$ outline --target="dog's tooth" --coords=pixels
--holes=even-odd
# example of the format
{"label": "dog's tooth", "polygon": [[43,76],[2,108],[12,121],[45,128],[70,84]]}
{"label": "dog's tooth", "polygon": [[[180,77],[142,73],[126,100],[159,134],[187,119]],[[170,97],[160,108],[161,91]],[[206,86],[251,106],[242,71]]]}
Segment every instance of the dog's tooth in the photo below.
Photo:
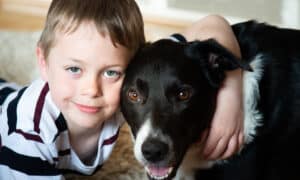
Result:
{"label": "dog's tooth", "polygon": [[150,169],[147,167],[145,167],[146,171],[147,171],[151,178],[158,180],[162,180],[168,177],[171,173],[173,169],[173,167],[170,167],[168,170],[167,174],[166,174],[163,176],[158,176],[152,175]]}

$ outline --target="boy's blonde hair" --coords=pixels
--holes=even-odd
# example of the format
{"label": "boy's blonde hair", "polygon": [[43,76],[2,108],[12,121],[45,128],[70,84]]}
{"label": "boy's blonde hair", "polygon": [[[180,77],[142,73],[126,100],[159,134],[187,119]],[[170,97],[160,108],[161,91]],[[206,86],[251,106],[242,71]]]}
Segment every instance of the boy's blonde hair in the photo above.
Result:
{"label": "boy's blonde hair", "polygon": [[134,53],[139,47],[141,45],[145,43],[144,29],[142,16],[135,0],[53,0],[50,6],[47,16],[45,25],[38,44],[43,50],[45,58],[47,59],[51,48],[55,45],[56,35],[57,32],[69,33],[75,31],[80,24],[85,21],[90,21],[94,23],[99,33],[103,34],[108,33],[115,45],[119,44],[124,46]]}

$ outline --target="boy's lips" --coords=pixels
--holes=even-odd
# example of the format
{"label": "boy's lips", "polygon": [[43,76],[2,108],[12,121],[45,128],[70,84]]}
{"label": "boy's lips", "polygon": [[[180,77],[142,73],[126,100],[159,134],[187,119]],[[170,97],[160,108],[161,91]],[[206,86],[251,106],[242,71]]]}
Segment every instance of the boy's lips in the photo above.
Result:
{"label": "boy's lips", "polygon": [[87,113],[95,113],[99,112],[101,108],[96,106],[89,106],[75,103],[75,104],[80,111]]}

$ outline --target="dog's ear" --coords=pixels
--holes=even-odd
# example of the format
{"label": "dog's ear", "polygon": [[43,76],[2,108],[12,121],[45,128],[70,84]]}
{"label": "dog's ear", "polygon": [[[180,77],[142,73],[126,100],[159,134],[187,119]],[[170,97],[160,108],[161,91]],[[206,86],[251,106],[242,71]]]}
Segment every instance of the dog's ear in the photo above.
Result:
{"label": "dog's ear", "polygon": [[242,68],[243,70],[252,71],[252,69],[248,64],[244,62],[240,59],[235,56],[229,51],[213,39],[209,39],[204,41],[195,41],[191,42],[187,45],[185,49],[185,53],[189,58],[193,59],[198,62],[202,69],[205,75],[209,81],[213,86],[218,87],[222,82],[225,77],[225,71],[236,70],[234,69]]}

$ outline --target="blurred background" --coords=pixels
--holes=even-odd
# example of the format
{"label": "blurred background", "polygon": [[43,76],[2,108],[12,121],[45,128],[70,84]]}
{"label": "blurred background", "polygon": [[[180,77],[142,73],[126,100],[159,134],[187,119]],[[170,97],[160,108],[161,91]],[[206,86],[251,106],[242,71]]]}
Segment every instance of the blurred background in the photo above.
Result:
{"label": "blurred background", "polygon": [[[180,32],[187,26],[199,19],[210,14],[218,14],[225,17],[231,24],[251,19],[255,19],[261,22],[266,22],[275,25],[292,28],[300,28],[300,0],[136,0],[141,10],[145,24],[145,32],[147,40],[151,41],[163,37],[165,37],[175,32]],[[35,65],[35,46],[38,38],[43,27],[46,14],[51,0],[0,0],[0,67],[5,67],[0,69],[0,76],[5,77],[9,80],[14,80],[20,83],[25,83],[36,76]],[[26,76],[16,76],[15,73],[26,74]],[[34,70],[28,71],[29,67]]]}
{"label": "blurred background", "polygon": [[[231,23],[238,22],[249,19],[257,19],[257,20],[286,27],[299,28],[300,26],[300,0],[218,0],[136,0],[140,7],[144,17],[145,23],[154,24],[171,28],[179,29],[208,14],[218,14],[224,16]],[[42,27],[43,21],[47,11],[49,4],[52,0],[0,0],[0,28],[3,29],[14,28],[38,30]]]}
{"label": "blurred background", "polygon": [[255,19],[259,21],[290,28],[300,28],[300,0],[224,0],[137,0],[138,3],[144,15],[145,21],[149,23],[167,25],[176,27],[185,26],[208,14],[218,14],[224,16],[230,23],[234,23],[251,19]]}
{"label": "blurred background", "polygon": [[[153,40],[170,35],[172,33],[179,32],[184,28],[199,19],[210,14],[218,14],[225,17],[231,23],[241,22],[245,20],[254,19],[259,21],[290,28],[300,28],[300,0],[136,0],[142,12],[145,24],[145,33],[148,40]],[[51,0],[0,0],[0,78],[15,82],[19,84],[27,84],[38,76],[38,72],[36,66],[35,47],[43,27],[46,14]],[[111,176],[119,174],[122,178],[116,179],[140,179],[139,172],[144,172],[137,164],[133,165],[134,157],[132,154],[131,139],[128,129],[121,129],[119,139],[110,160],[94,175],[88,179],[114,180]],[[87,177],[77,177],[76,179],[86,179]],[[133,177],[128,178],[129,174]],[[72,180],[75,178],[67,178]],[[132,175],[137,175],[135,178]]]}
{"label": "blurred background", "polygon": [[143,10],[148,13],[152,12],[154,14],[162,16],[166,14],[173,17],[175,19],[181,19],[194,20],[199,18],[195,16],[200,16],[210,14],[219,14],[224,16],[228,18],[231,22],[239,21],[245,19],[256,19],[272,23],[286,25],[284,26],[299,27],[300,19],[300,1],[298,0],[231,0],[164,0],[137,0]]}

